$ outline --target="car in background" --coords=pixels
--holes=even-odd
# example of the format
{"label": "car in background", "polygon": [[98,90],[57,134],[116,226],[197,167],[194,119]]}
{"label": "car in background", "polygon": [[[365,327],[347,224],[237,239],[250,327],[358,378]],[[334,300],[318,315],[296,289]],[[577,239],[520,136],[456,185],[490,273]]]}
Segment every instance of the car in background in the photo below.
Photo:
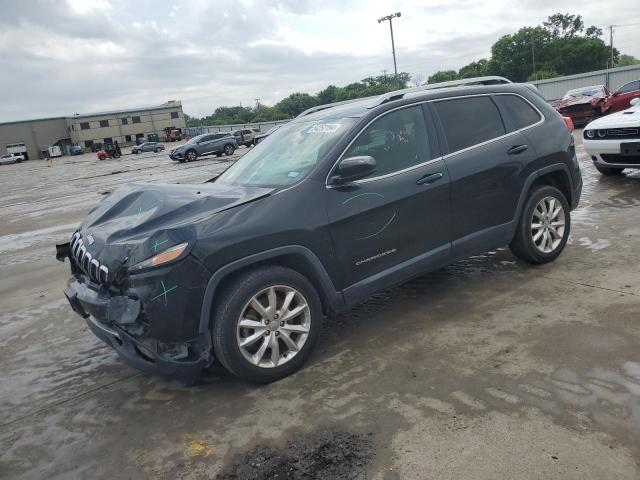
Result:
{"label": "car in background", "polygon": [[610,113],[621,111],[627,109],[631,106],[631,101],[635,98],[640,98],[640,80],[634,80],[623,85],[614,92],[611,95],[608,100],[611,106],[609,114]]}
{"label": "car in background", "polygon": [[157,153],[165,149],[164,144],[157,142],[146,142],[139,145],[132,146],[132,154],[139,154],[143,152],[155,152]]}
{"label": "car in background", "polygon": [[594,85],[596,86],[583,87],[567,91],[563,98],[554,105],[557,111],[563,116],[570,117],[575,125],[585,125],[595,118],[608,114],[611,106],[608,100],[610,95],[606,85]]}
{"label": "car in background", "polygon": [[227,155],[232,155],[239,146],[233,134],[229,132],[219,132],[217,133],[210,133],[199,135],[190,139],[188,142],[171,150],[169,155],[171,159],[183,163],[186,161],[194,161],[200,156],[208,154],[214,154],[220,157],[223,153]]}
{"label": "car in background", "polygon": [[238,145],[244,145],[248,147],[255,144],[254,141],[255,137],[260,134],[260,130],[257,128],[253,128],[249,129],[242,129],[234,131],[233,134],[237,141]]}
{"label": "car in background", "polygon": [[72,156],[80,155],[84,154],[84,149],[78,145],[72,145],[69,149],[69,155]]}
{"label": "car in background", "polygon": [[631,108],[591,121],[583,130],[583,146],[593,161],[596,169],[604,175],[613,175],[620,174],[626,168],[640,169],[640,98],[635,98],[631,100]]}
{"label": "car in background", "polygon": [[256,145],[272,134],[282,126],[282,124],[280,125],[276,125],[271,128],[265,133],[259,134],[261,135],[256,135],[254,139],[254,145]]}
{"label": "car in background", "polygon": [[0,164],[20,163],[25,159],[24,155],[20,154],[14,154],[8,153],[0,156]]}

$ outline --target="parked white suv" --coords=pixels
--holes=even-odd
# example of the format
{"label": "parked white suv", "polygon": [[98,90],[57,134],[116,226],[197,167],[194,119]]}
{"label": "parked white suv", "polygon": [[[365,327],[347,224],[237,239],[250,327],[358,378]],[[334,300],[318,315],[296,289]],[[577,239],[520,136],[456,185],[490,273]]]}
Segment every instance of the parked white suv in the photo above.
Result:
{"label": "parked white suv", "polygon": [[583,131],[583,144],[585,149],[590,156],[597,170],[604,175],[612,175],[619,174],[626,168],[640,169],[640,98],[631,99],[631,107],[627,109],[595,120],[586,125]]}
{"label": "parked white suv", "polygon": [[9,154],[4,154],[0,156],[0,164],[19,163],[26,159],[25,158],[23,154],[15,154],[7,153]]}

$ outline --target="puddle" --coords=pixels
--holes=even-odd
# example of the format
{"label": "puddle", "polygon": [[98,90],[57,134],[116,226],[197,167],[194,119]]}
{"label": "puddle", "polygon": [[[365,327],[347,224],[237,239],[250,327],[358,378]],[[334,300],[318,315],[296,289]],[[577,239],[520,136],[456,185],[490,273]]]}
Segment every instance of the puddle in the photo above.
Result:
{"label": "puddle", "polygon": [[227,464],[215,478],[221,480],[317,479],[332,480],[367,479],[366,468],[375,455],[371,435],[364,435],[341,431],[326,431],[317,433],[295,435],[284,447],[258,446],[243,454],[237,455],[231,463]]}
{"label": "puddle", "polygon": [[587,248],[593,252],[599,251],[604,249],[610,246],[611,242],[606,239],[598,239],[594,241],[587,237],[582,237],[578,239],[578,243],[582,246]]}

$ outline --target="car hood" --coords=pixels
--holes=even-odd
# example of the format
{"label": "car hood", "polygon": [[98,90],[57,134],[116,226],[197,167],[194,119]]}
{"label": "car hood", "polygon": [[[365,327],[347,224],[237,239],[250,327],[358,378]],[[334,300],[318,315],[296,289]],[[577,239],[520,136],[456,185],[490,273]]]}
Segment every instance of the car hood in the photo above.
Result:
{"label": "car hood", "polygon": [[640,127],[640,107],[634,106],[634,107],[599,118],[589,123],[584,129],[602,129],[617,128],[636,127]]}
{"label": "car hood", "polygon": [[560,100],[554,105],[557,109],[574,105],[589,104],[596,102],[604,97],[574,97],[576,98],[571,98],[564,100]]}
{"label": "car hood", "polygon": [[193,185],[134,183],[118,188],[101,202],[80,225],[79,230],[84,245],[94,258],[114,273],[123,265],[132,266],[177,244],[189,242],[191,247],[197,238],[199,227],[220,212],[263,198],[271,194],[275,188],[244,187],[212,183]]}

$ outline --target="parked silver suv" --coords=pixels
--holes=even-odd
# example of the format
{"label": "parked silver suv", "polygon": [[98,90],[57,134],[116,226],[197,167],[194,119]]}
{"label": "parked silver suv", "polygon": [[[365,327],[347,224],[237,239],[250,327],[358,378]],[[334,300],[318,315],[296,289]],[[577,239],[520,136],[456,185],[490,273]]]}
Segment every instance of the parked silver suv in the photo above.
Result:
{"label": "parked silver suv", "polygon": [[164,144],[157,142],[146,142],[139,145],[132,146],[132,154],[139,154],[143,152],[155,152],[157,153],[165,149]]}
{"label": "parked silver suv", "polygon": [[237,141],[232,133],[226,132],[220,133],[209,133],[197,136],[192,138],[184,144],[175,148],[170,151],[170,158],[182,163],[186,161],[194,161],[200,156],[213,153],[217,156],[221,156],[223,153],[227,155],[232,155],[238,147]]}

